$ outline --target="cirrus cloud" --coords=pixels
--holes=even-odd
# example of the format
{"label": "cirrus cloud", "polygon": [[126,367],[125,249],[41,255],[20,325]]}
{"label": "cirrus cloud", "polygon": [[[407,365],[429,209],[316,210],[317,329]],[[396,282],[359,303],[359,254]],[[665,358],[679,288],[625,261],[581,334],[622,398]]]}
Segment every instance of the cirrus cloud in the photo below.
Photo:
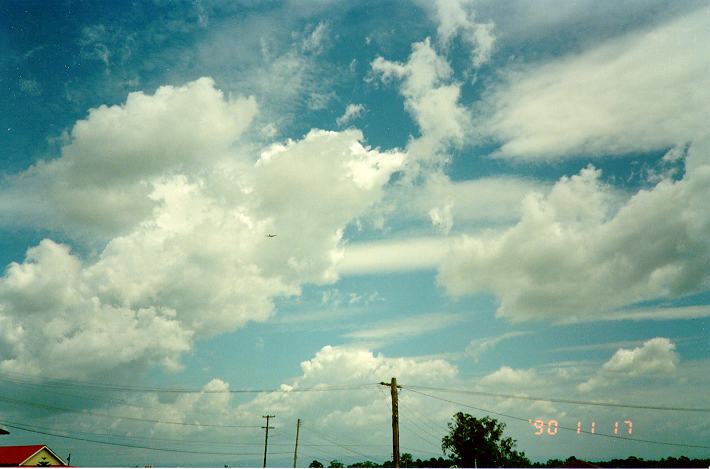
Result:
{"label": "cirrus cloud", "polygon": [[652,150],[683,144],[705,133],[710,108],[710,66],[703,48],[696,45],[710,41],[710,33],[706,26],[710,17],[710,9],[704,7],[659,26],[612,39],[580,54],[572,55],[541,64],[530,64],[508,72],[504,81],[490,89],[487,97],[477,106],[481,111],[480,130],[502,144],[497,154],[504,157],[529,160],[550,160],[574,157],[580,154],[603,155]]}

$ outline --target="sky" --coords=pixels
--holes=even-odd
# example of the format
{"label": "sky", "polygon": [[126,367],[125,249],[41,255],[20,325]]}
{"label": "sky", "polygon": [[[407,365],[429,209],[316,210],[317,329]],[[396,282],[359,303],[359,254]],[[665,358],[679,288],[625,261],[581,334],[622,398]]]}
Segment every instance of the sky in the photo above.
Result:
{"label": "sky", "polygon": [[624,457],[710,456],[707,396],[710,391],[710,59],[710,6],[699,1],[494,0],[94,2],[6,1],[0,5],[0,426],[10,431],[2,445],[45,444],[77,466],[261,466],[266,415],[270,415],[268,465],[290,467],[300,418],[298,466],[319,462],[391,459],[390,393],[381,383],[397,378],[402,451],[423,459],[442,456],[441,441],[455,412],[496,417],[532,460]]}

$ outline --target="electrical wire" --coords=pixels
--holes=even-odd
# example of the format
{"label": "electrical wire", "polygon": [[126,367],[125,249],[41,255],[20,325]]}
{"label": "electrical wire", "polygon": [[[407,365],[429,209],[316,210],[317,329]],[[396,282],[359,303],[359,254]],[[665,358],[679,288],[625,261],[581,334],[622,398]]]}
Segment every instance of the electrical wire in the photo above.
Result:
{"label": "electrical wire", "polygon": [[710,408],[699,408],[677,407],[630,404],[622,403],[607,403],[591,401],[551,398],[487,392],[445,388],[411,385],[401,385],[402,388],[414,391],[415,389],[473,395],[491,397],[518,399],[532,401],[539,401],[557,403],[580,405],[600,406],[607,407],[642,409],[648,410],[669,411],[698,412],[710,412]]}
{"label": "electrical wire", "polygon": [[[78,392],[74,391],[70,393],[62,390],[52,389],[53,395],[72,397],[77,397],[83,400],[89,400],[97,402],[102,402],[112,404],[120,403],[123,404],[130,404],[126,400],[114,397],[107,398],[93,394],[88,394],[84,392]],[[10,381],[14,385],[25,387],[39,386],[35,383]],[[5,379],[0,376],[0,381],[8,381]]]}
{"label": "electrical wire", "polygon": [[[406,428],[408,427],[410,432],[421,440],[429,445],[433,445],[436,447],[438,443],[434,443],[429,439],[425,437],[416,430],[411,422],[403,421],[405,420],[400,420],[401,428]],[[400,432],[400,437],[401,437],[403,432]]]}
{"label": "electrical wire", "polygon": [[369,383],[334,385],[325,385],[306,388],[277,388],[209,390],[194,388],[137,386],[101,383],[85,381],[41,377],[41,382],[37,382],[38,377],[17,373],[13,374],[21,377],[13,378],[11,374],[1,373],[0,380],[20,384],[26,384],[44,387],[72,387],[93,388],[103,390],[127,392],[158,393],[191,394],[239,394],[320,392],[347,391],[366,389],[375,387],[378,383]]}
{"label": "electrical wire", "polygon": [[[710,449],[710,446],[658,441],[645,439],[624,437],[624,436],[593,432],[565,426],[559,425],[559,429],[561,429],[598,436],[624,440],[669,446],[693,448]],[[529,419],[489,410],[463,403],[436,396],[415,390],[410,387],[409,391],[438,400],[477,410],[486,413],[520,421],[529,422]]]}
{"label": "electrical wire", "polygon": [[[141,445],[134,445],[123,443],[103,441],[92,439],[72,436],[51,432],[32,430],[20,425],[12,425],[5,422],[1,422],[7,427],[31,433],[44,435],[73,440],[113,446],[148,450],[155,451],[178,453],[235,456],[258,456],[264,453],[241,453],[186,450],[171,448],[163,448]],[[290,452],[273,452],[269,454],[293,454]]]}
{"label": "electrical wire", "polygon": [[[421,422],[409,417],[415,417],[407,406],[404,406],[402,401],[399,401],[400,408],[406,412],[399,412],[399,420],[402,425],[408,426],[411,432],[421,440],[428,444],[438,448],[440,443],[436,442],[441,439],[441,435],[435,435],[428,430]],[[418,432],[421,431],[428,436],[425,436]],[[430,439],[434,437],[434,440]]]}
{"label": "electrical wire", "polygon": [[337,442],[325,436],[321,433],[314,429],[309,426],[306,426],[302,424],[301,428],[305,427],[314,433],[317,437],[335,445],[351,453],[364,457],[369,458],[367,459],[372,460],[377,459],[372,456],[350,448],[353,446],[365,446],[363,445],[344,445]]}
{"label": "electrical wire", "polygon": [[[438,440],[440,439],[442,434],[443,434],[449,431],[444,425],[440,428],[434,428],[441,423],[437,423],[430,419],[423,416],[407,405],[402,398],[399,402],[400,407],[407,411],[406,412],[405,416],[413,418],[412,422],[414,423],[427,434]],[[400,417],[403,415],[400,412]],[[433,423],[436,425],[431,425]]]}
{"label": "electrical wire", "polygon": [[[255,441],[251,443],[241,442],[212,440],[212,441],[203,440],[170,438],[163,438],[151,436],[126,435],[114,433],[91,432],[82,430],[70,429],[65,428],[61,430],[56,428],[37,425],[23,424],[7,420],[2,420],[3,423],[14,425],[18,425],[28,429],[50,432],[54,432],[58,431],[67,434],[73,434],[82,435],[90,437],[106,437],[153,442],[165,442],[182,444],[230,446],[246,446],[263,447],[263,440]],[[291,446],[291,443],[273,443],[270,441],[268,446]]]}
{"label": "electrical wire", "polygon": [[189,423],[185,422],[169,421],[143,418],[88,411],[86,410],[82,411],[74,409],[58,406],[15,399],[0,396],[0,401],[8,402],[33,407],[47,409],[93,416],[151,423],[186,426],[223,428],[262,428],[258,425],[231,425],[211,424]]}

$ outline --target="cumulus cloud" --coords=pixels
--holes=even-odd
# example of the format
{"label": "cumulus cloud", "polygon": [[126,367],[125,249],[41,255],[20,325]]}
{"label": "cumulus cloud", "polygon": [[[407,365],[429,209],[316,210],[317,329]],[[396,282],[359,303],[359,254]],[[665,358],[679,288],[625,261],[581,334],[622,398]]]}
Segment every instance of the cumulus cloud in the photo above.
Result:
{"label": "cumulus cloud", "polygon": [[[400,383],[430,385],[458,380],[458,368],[444,360],[384,356],[360,347],[346,347],[324,346],[308,359],[301,362],[299,376],[284,381],[275,391],[268,391],[243,399],[243,395],[229,392],[240,388],[217,378],[211,380],[198,392],[171,395],[147,394],[130,394],[130,399],[120,402],[121,395],[113,395],[119,401],[95,413],[100,415],[76,417],[69,427],[75,428],[79,425],[86,431],[111,429],[112,433],[147,435],[151,437],[179,437],[184,440],[233,441],[236,432],[241,443],[256,442],[255,446],[263,445],[263,414],[277,415],[270,423],[277,428],[270,436],[270,446],[286,439],[291,450],[292,437],[289,432],[295,428],[297,418],[302,420],[301,436],[304,449],[321,434],[347,444],[352,429],[360,450],[376,453],[376,460],[383,460],[390,454],[387,445],[379,445],[390,436],[390,394],[386,388],[378,384],[396,377]],[[416,409],[441,422],[447,420],[454,413],[451,405],[401,390],[400,399],[402,409]],[[401,433],[404,443],[415,436],[407,424],[413,417],[403,413]],[[110,415],[180,423],[184,424],[139,422],[115,417]],[[206,423],[211,427],[196,427],[200,423]],[[248,428],[221,427],[240,425]],[[349,424],[345,429],[342,424],[345,419]]]}
{"label": "cumulus cloud", "polygon": [[[271,317],[274,297],[297,295],[304,283],[328,283],[337,279],[335,264],[342,255],[341,239],[344,227],[379,199],[391,173],[401,166],[404,156],[395,152],[386,153],[363,146],[361,132],[352,130],[341,132],[311,131],[303,139],[272,145],[257,155],[250,144],[236,144],[257,110],[252,99],[226,99],[208,78],[180,87],[160,87],[155,95],[131,94],[124,105],[96,108],[86,120],[77,123],[60,159],[40,164],[16,178],[35,182],[11,189],[35,202],[40,213],[54,211],[60,201],[74,200],[62,215],[64,222],[76,220],[114,234],[92,258],[80,259],[65,246],[47,239],[29,251],[24,262],[11,264],[0,279],[0,322],[3,326],[0,369],[39,372],[51,370],[54,376],[81,377],[97,373],[162,364],[174,369],[195,338],[211,336]],[[46,184],[47,200],[31,192]],[[47,219],[47,227],[57,228],[57,219]]]}
{"label": "cumulus cloud", "polygon": [[447,61],[436,53],[428,38],[424,41],[412,44],[412,53],[406,63],[392,62],[378,56],[371,64],[372,70],[385,84],[395,80],[401,81],[400,92],[405,101],[405,107],[415,120],[420,130],[420,137],[410,140],[407,151],[412,157],[429,164],[436,163],[445,158],[440,152],[449,145],[462,145],[470,126],[470,117],[468,111],[458,103],[461,91],[460,85],[452,81],[453,72]]}
{"label": "cumulus cloud", "polygon": [[[289,383],[282,385],[282,389],[289,392],[267,393],[242,406],[240,410],[261,416],[266,408],[286,418],[299,416],[318,407],[320,416],[319,421],[325,431],[337,431],[344,417],[348,416],[350,425],[359,428],[376,429],[371,436],[373,440],[379,437],[384,438],[389,434],[386,423],[390,415],[379,410],[389,408],[389,393],[381,393],[374,389],[321,393],[298,393],[299,388],[326,388],[332,384],[342,386],[378,383],[382,381],[389,382],[391,377],[396,377],[400,383],[431,385],[457,379],[457,368],[444,360],[391,357],[373,353],[366,348],[325,346],[312,358],[301,363],[302,375]],[[415,398],[416,403],[422,401]]]}
{"label": "cumulus cloud", "polygon": [[459,37],[471,47],[470,61],[474,67],[479,67],[490,59],[495,41],[494,26],[493,22],[480,23],[475,20],[476,15],[473,9],[474,2],[470,0],[438,0],[435,4],[435,9],[438,26],[437,30],[438,38],[446,48],[455,37]]}
{"label": "cumulus cloud", "polygon": [[118,233],[151,215],[157,202],[149,197],[151,191],[150,178],[168,174],[189,174],[199,172],[201,167],[212,165],[228,151],[251,123],[258,109],[254,98],[227,99],[210,78],[202,78],[182,87],[162,86],[152,96],[140,92],[130,93],[125,103],[91,109],[87,118],[77,122],[72,129],[58,159],[43,161],[7,181],[2,193],[17,202],[10,217],[2,217],[12,223],[22,223],[68,231],[72,234],[87,231],[105,236]]}
{"label": "cumulus cloud", "polygon": [[704,7],[659,26],[612,39],[578,55],[572,55],[543,64],[530,64],[510,72],[504,82],[494,87],[478,107],[485,116],[480,123],[481,130],[501,143],[499,154],[505,157],[534,160],[566,158],[581,154],[604,155],[664,148],[685,143],[707,132],[705,124],[710,118],[710,65],[700,44],[710,42],[710,32],[706,26],[710,18],[710,9]]}
{"label": "cumulus cloud", "polygon": [[580,391],[585,392],[601,387],[610,385],[616,381],[643,376],[670,374],[675,372],[680,358],[675,351],[675,344],[666,338],[658,337],[644,342],[643,346],[630,349],[620,348],[601,368],[596,375],[577,386]]}
{"label": "cumulus cloud", "polygon": [[706,267],[710,261],[710,245],[705,234],[710,226],[710,216],[703,203],[710,197],[710,168],[699,155],[707,155],[708,147],[696,148],[698,164],[679,181],[665,179],[649,190],[642,190],[625,200],[613,189],[600,181],[600,171],[588,166],[576,176],[562,178],[547,195],[532,193],[524,200],[521,222],[501,233],[462,238],[443,262],[439,272],[439,281],[450,293],[459,295],[479,291],[493,291],[500,300],[497,315],[514,320],[549,318],[559,321],[588,320],[607,318],[627,305],[657,298],[673,298],[705,289],[710,283]]}
{"label": "cumulus cloud", "polygon": [[83,377],[129,366],[145,367],[152,365],[163,365],[170,369],[177,369],[180,354],[190,349],[193,333],[175,318],[175,311],[162,305],[131,308],[120,304],[106,304],[90,294],[91,286],[87,280],[82,262],[70,253],[68,248],[45,239],[37,246],[29,250],[25,262],[10,264],[0,282],[0,324],[2,324],[0,370],[36,374],[49,370],[56,376]]}
{"label": "cumulus cloud", "polygon": [[549,192],[533,191],[523,200],[520,222],[505,231],[463,237],[440,267],[439,282],[452,294],[486,291],[495,293],[501,302],[496,314],[515,320],[549,318],[560,321],[595,320],[627,317],[696,316],[704,312],[693,309],[646,308],[637,311],[630,307],[642,301],[677,297],[705,290],[710,283],[706,267],[710,258],[710,246],[702,232],[710,227],[710,218],[701,201],[709,199],[710,155],[706,129],[699,123],[707,121],[710,98],[707,91],[708,63],[691,44],[708,34],[705,25],[710,10],[703,8],[665,24],[616,39],[582,53],[539,66],[529,66],[511,74],[510,80],[494,88],[481,106],[493,109],[481,125],[502,142],[500,155],[529,159],[572,157],[581,153],[605,154],[673,147],[662,160],[659,170],[647,173],[647,188],[626,196],[601,181],[601,173],[590,166],[574,176],[561,178]]}
{"label": "cumulus cloud", "polygon": [[482,385],[511,385],[520,386],[522,385],[529,386],[537,382],[538,378],[534,370],[528,369],[530,370],[514,369],[507,366],[503,366],[491,374],[490,374],[483,377],[478,383]]}

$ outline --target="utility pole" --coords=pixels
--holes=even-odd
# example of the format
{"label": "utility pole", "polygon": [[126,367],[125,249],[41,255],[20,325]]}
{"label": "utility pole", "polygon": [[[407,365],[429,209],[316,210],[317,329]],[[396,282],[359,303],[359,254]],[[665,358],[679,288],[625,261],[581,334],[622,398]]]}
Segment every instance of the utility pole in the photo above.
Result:
{"label": "utility pole", "polygon": [[399,434],[398,407],[397,382],[395,377],[391,377],[391,383],[382,382],[379,384],[390,387],[392,406],[392,427],[393,449],[393,459],[394,467],[399,468],[400,466]]}
{"label": "utility pole", "polygon": [[268,437],[269,429],[273,429],[275,427],[270,427],[269,424],[269,419],[271,418],[275,418],[275,416],[273,415],[268,415],[268,414],[264,416],[261,416],[266,419],[266,426],[264,427],[260,427],[265,429],[265,442],[264,453],[263,466],[265,469],[266,465],[267,459]]}
{"label": "utility pole", "polygon": [[297,427],[295,445],[294,454],[293,467],[296,468],[297,466],[298,446],[299,441],[299,437],[301,422],[301,421],[300,417],[297,421]]}

